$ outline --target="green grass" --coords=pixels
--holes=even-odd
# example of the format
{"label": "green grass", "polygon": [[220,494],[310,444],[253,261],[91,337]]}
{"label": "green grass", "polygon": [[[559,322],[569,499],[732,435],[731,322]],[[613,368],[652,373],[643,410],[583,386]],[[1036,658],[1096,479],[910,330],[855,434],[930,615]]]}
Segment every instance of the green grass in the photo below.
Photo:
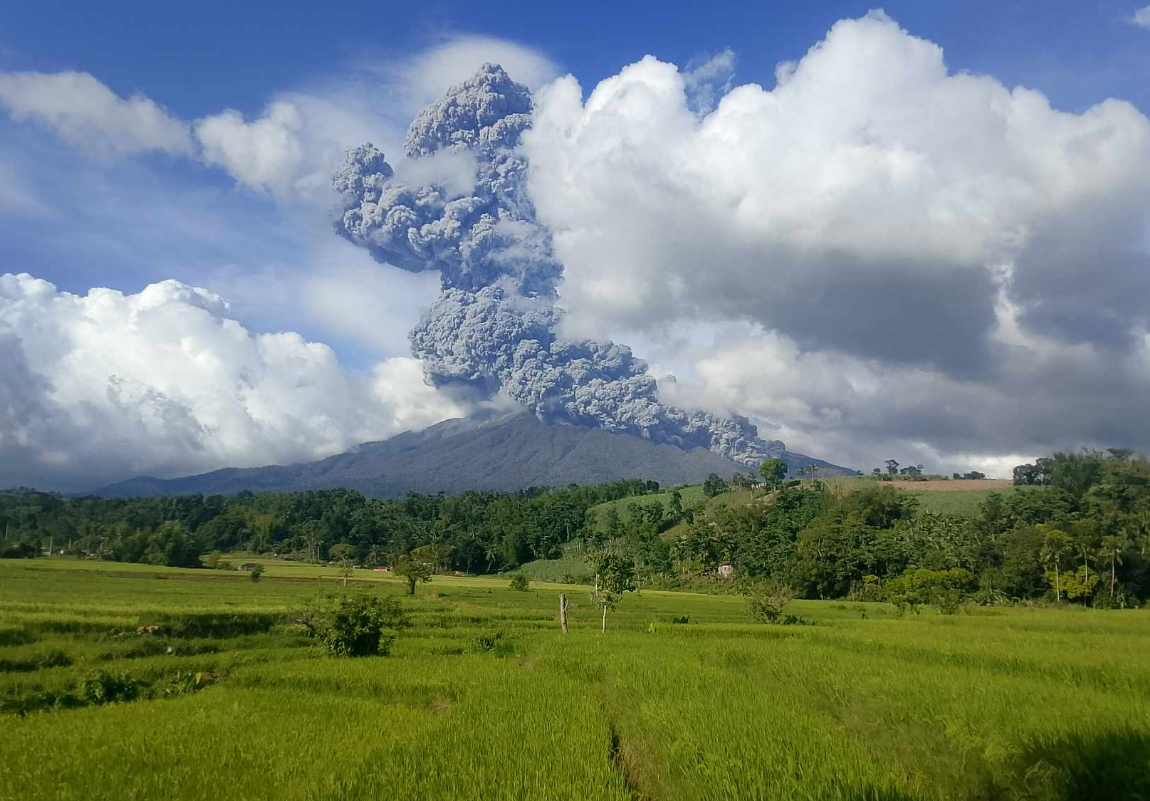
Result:
{"label": "green grass", "polygon": [[574,577],[583,577],[591,573],[591,567],[583,555],[581,543],[568,543],[564,548],[564,554],[560,559],[536,560],[523,565],[515,572],[524,574],[532,581],[539,581],[559,583]]}
{"label": "green grass", "polygon": [[[1016,487],[995,485],[982,489],[924,489],[904,488],[903,490],[918,500],[919,510],[928,512],[973,517],[979,514],[982,503],[993,493],[1008,494],[1015,491]],[[863,487],[884,484],[865,476],[855,477],[835,477],[824,480],[832,492],[841,493],[848,493]]]}
{"label": "green grass", "polygon": [[971,517],[977,516],[980,511],[980,507],[991,494],[996,491],[1000,493],[1013,491],[1010,487],[996,490],[913,491],[907,490],[910,495],[918,500],[918,509],[922,511]]}
{"label": "green grass", "polygon": [[[660,503],[666,511],[669,507],[671,500],[671,494],[676,488],[672,488],[664,492],[625,498],[596,505],[588,512],[595,516],[596,526],[599,530],[606,530],[606,514],[609,509],[614,509],[623,521],[627,519],[629,506],[636,504],[645,507],[653,503]],[[680,493],[682,507],[685,509],[701,505],[705,499],[701,485],[690,485],[677,488]]]}
{"label": "green grass", "polygon": [[[626,596],[602,636],[585,588],[535,581],[530,592],[508,590],[506,578],[436,578],[405,603],[415,625],[400,636],[392,657],[344,660],[327,657],[278,617],[324,592],[338,591],[337,570],[268,560],[264,581],[254,585],[245,575],[59,560],[0,561],[0,664],[27,666],[44,654],[61,652],[70,664],[0,672],[0,699],[66,691],[95,670],[127,674],[151,688],[168,686],[174,676],[218,672],[220,681],[185,695],[0,718],[0,800],[29,799],[807,799],[814,800],[1143,799],[1150,795],[1150,612],[1012,608],[900,617],[886,605],[800,601],[787,608],[815,625],[776,627],[751,624],[741,598],[651,591]],[[401,595],[403,585],[389,577],[358,570],[355,591]],[[559,591],[569,598],[572,633],[564,638],[555,622]],[[503,658],[476,645],[498,632],[511,648]],[[139,625],[169,626],[158,634],[135,634]]]}

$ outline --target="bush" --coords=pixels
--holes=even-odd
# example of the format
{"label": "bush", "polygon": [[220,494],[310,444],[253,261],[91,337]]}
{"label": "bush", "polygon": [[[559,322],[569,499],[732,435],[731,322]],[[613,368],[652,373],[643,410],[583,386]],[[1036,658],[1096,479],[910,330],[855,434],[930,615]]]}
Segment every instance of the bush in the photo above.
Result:
{"label": "bush", "polygon": [[296,620],[308,629],[310,635],[322,641],[331,656],[356,657],[376,655],[388,656],[398,630],[411,625],[398,599],[362,594],[339,597],[325,607],[306,610]]}
{"label": "bush", "polygon": [[161,698],[172,698],[196,692],[218,682],[221,678],[220,674],[213,672],[200,672],[182,671],[171,675],[166,683],[152,688],[151,696]]}
{"label": "bush", "polygon": [[256,563],[251,569],[249,573],[250,581],[258,583],[265,569],[263,565]]}
{"label": "bush", "polygon": [[81,682],[79,689],[79,698],[86,703],[97,705],[119,702],[132,701],[139,697],[141,689],[141,684],[126,673],[111,674],[101,671],[86,675]]}
{"label": "bush", "polygon": [[525,592],[529,590],[530,586],[530,581],[526,575],[520,574],[515,574],[510,581],[510,589]]}
{"label": "bush", "polygon": [[[780,582],[768,580],[752,584],[746,595],[750,614],[755,621],[772,624],[783,622],[783,607],[793,599],[793,593],[790,587]],[[788,615],[788,619],[795,616]]]}
{"label": "bush", "polygon": [[938,571],[912,567],[907,569],[902,575],[887,582],[883,589],[886,600],[898,606],[901,613],[907,610],[916,612],[919,605],[933,605],[943,614],[956,614],[960,611],[964,590],[972,585],[974,577],[967,571],[960,568]]}
{"label": "bush", "polygon": [[498,657],[505,657],[514,653],[513,643],[507,639],[502,630],[478,635],[473,641],[469,650],[472,653],[491,653]]}
{"label": "bush", "polygon": [[39,552],[38,548],[28,543],[22,542],[17,543],[6,543],[0,546],[0,558],[6,559],[29,558],[34,558],[38,556]]}

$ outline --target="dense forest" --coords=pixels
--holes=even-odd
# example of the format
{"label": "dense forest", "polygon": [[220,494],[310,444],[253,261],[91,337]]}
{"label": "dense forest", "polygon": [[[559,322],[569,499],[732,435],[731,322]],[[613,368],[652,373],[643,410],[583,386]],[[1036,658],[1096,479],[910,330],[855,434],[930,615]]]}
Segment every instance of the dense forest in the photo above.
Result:
{"label": "dense forest", "polygon": [[639,480],[622,480],[592,487],[534,488],[515,493],[469,492],[455,496],[413,494],[402,500],[374,500],[354,491],[337,489],[305,492],[139,498],[130,500],[89,498],[67,499],[54,494],[22,489],[0,492],[0,556],[33,556],[48,550],[120,561],[199,567],[203,553],[240,550],[318,560],[328,559],[330,549],[337,544],[349,544],[357,564],[386,564],[419,546],[436,545],[444,557],[440,568],[470,572],[499,572],[530,560],[557,556],[563,544],[581,536],[588,509],[598,503],[658,491],[658,483]]}
{"label": "dense forest", "polygon": [[[435,545],[436,569],[483,573],[509,571],[530,560],[558,557],[566,543],[581,542],[592,554],[608,550],[629,562],[639,585],[683,586],[718,581],[718,566],[728,562],[741,581],[769,580],[784,584],[801,597],[934,602],[959,598],[991,603],[1048,597],[1058,601],[1123,606],[1150,599],[1150,463],[1121,451],[1061,453],[1015,470],[1015,490],[991,494],[973,517],[919,511],[915,497],[877,481],[852,492],[838,492],[819,480],[796,481],[747,503],[708,502],[686,509],[675,491],[668,502],[641,497],[659,489],[656,483],[630,479],[597,486],[444,496],[411,495],[402,500],[375,500],[347,490],[133,499],[68,498],[27,490],[0,492],[0,554],[34,556],[47,550],[107,559],[179,566],[201,566],[204,554],[240,550],[314,560],[328,559],[335,545],[358,564],[389,564],[418,548]],[[628,498],[632,501],[592,511],[598,503]],[[709,497],[731,489],[721,480]]]}
{"label": "dense forest", "polygon": [[941,599],[972,599],[989,603],[1049,597],[1055,600],[1118,606],[1144,602],[1150,595],[1150,464],[1121,449],[1109,453],[1062,453],[1016,469],[1014,491],[990,494],[975,517],[918,511],[915,497],[877,482],[849,494],[835,494],[817,481],[780,490],[769,504],[711,505],[691,518],[684,534],[662,544],[649,537],[649,524],[639,519],[622,524],[632,551],[643,555],[638,563],[658,561],[659,570],[684,577],[705,575],[712,566],[728,560],[746,577],[761,577],[784,583],[806,598],[853,598],[933,603]]}

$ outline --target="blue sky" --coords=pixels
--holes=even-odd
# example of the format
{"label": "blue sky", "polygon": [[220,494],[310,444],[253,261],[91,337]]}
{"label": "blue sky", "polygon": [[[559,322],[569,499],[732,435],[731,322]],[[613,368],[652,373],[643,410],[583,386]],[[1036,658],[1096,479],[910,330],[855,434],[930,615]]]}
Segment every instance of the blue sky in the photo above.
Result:
{"label": "blue sky", "polygon": [[[586,3],[563,5],[516,2],[492,5],[469,3],[378,3],[365,8],[332,10],[311,2],[159,4],[150,2],[48,2],[5,4],[0,13],[0,70],[53,72],[71,70],[89,72],[121,96],[141,92],[183,119],[195,119],[230,107],[255,117],[274,94],[346,81],[351,74],[415,54],[452,36],[479,34],[511,40],[542,53],[588,88],[648,53],[680,65],[730,47],[738,58],[735,82],[772,85],[778,62],[798,59],[839,19],[861,16],[876,5],[868,2],[711,3],[704,14],[697,3],[660,3],[656,14],[648,4]],[[1005,84],[1038,88],[1059,108],[1078,111],[1109,96],[1129,100],[1144,111],[1150,108],[1150,33],[1128,22],[1136,6],[1124,0],[1093,2],[896,2],[880,6],[911,32],[943,46],[950,69],[992,74]],[[129,258],[113,243],[1,225],[0,262],[26,269],[74,292],[102,283],[133,291],[159,276],[194,280],[203,265],[223,265],[240,257],[231,240],[200,240],[176,262],[160,242],[151,250],[146,236],[134,239]],[[121,162],[103,167],[109,199],[127,184],[158,192],[173,184],[204,193],[200,201],[249,232],[264,231],[264,243],[248,242],[267,263],[290,257],[268,241],[284,223],[283,211],[266,198],[226,192],[233,182],[226,173],[164,156],[148,157],[145,164]],[[20,157],[49,158],[40,130],[8,126],[0,143],[16,144]],[[276,327],[274,312],[251,309],[258,322]],[[342,348],[354,362],[364,358],[353,341]],[[87,208],[92,228],[106,230],[96,209]],[[60,164],[64,183],[77,165]]]}
{"label": "blue sky", "polygon": [[740,81],[771,82],[776,62],[800,57],[838,19],[859,16],[879,6],[912,32],[944,46],[951,68],[993,73],[1009,86],[1018,83],[1042,89],[1061,107],[1073,109],[1107,96],[1127,98],[1145,109],[1150,99],[1150,61],[1145,34],[1127,22],[1138,3],[1110,0],[1098,2],[897,2],[789,2],[708,4],[705,12],[694,2],[638,3],[381,3],[335,10],[310,2],[246,3],[208,1],[194,4],[41,2],[6,4],[0,12],[0,65],[6,69],[87,70],[122,94],[140,90],[188,118],[214,113],[222,102],[246,112],[258,110],[270,92],[340,71],[359,59],[386,58],[419,48],[448,33],[480,33],[506,38],[538,48],[585,83],[593,83],[648,53],[681,65],[697,54],[731,48],[740,56]]}
{"label": "blue sky", "polygon": [[[335,11],[312,2],[244,3],[208,1],[189,5],[146,2],[11,2],[0,9],[0,70],[53,72],[71,70],[89,72],[121,96],[141,92],[183,119],[195,119],[230,107],[255,117],[274,94],[352,80],[347,76],[418,52],[454,36],[478,34],[511,40],[542,53],[588,88],[648,53],[679,65],[730,47],[738,58],[735,82],[772,85],[778,62],[798,59],[839,19],[860,16],[877,5],[865,2],[716,3],[701,12],[697,2],[660,3],[656,14],[646,3],[503,4],[447,3],[384,3]],[[895,2],[880,5],[909,31],[943,46],[950,69],[992,74],[1007,85],[1039,88],[1059,108],[1078,111],[1107,97],[1118,97],[1150,110],[1150,33],[1128,22],[1136,6],[1125,0],[1094,2]],[[241,257],[230,240],[197,242],[177,263],[161,244],[151,251],[144,236],[134,241],[129,259],[113,243],[61,238],[58,231],[31,231],[19,224],[1,227],[0,262],[26,269],[74,292],[102,283],[133,291],[162,274],[194,281],[199,266],[223,264]],[[140,182],[158,193],[168,184],[205,192],[202,202],[233,221],[244,220],[243,230],[274,236],[284,212],[265,198],[226,192],[233,182],[225,173],[160,155],[138,163],[105,164],[107,192]],[[40,158],[53,147],[36,129],[8,126],[0,143],[16,144],[22,158]],[[266,241],[257,247],[262,262],[288,256]],[[354,361],[363,357],[351,341],[343,348]],[[260,322],[275,326],[274,315],[262,309]],[[91,226],[107,230],[94,212]],[[77,167],[62,164],[59,172],[69,174]]]}
{"label": "blue sky", "polygon": [[[323,187],[342,150],[370,138],[395,161],[410,116],[490,54],[534,90],[567,73],[578,79],[583,97],[649,53],[684,70],[730,50],[736,59],[732,87],[755,82],[772,91],[778,64],[799,61],[840,20],[859,19],[877,4],[863,2],[681,3],[419,3],[328,7],[312,2],[175,4],[147,2],[41,2],[0,5],[0,78],[33,73],[47,81],[66,73],[86,73],[92,82],[67,90],[46,82],[26,91],[0,85],[0,274],[27,272],[77,296],[107,286],[134,298],[147,286],[170,278],[220,294],[252,336],[287,331],[330,346],[342,370],[360,383],[414,377],[406,334],[438,293],[435,275],[387,268],[331,233]],[[851,304],[819,285],[820,304],[757,311],[722,293],[687,310],[657,307],[668,319],[594,295],[602,253],[570,247],[567,288],[578,333],[628,342],[662,374],[679,376],[678,401],[739,411],[799,448],[839,461],[896,458],[962,468],[995,466],[1059,443],[980,430],[965,410],[931,395],[972,393],[970,403],[1008,402],[1011,367],[969,349],[962,359],[901,343],[856,347],[873,321],[862,318],[834,333]],[[1143,116],[1150,111],[1150,27],[1132,23],[1143,0],[1084,2],[895,2],[880,6],[905,30],[944,49],[948,71],[988,76],[995,86],[1035,88],[1075,126],[1106,97],[1127,101]],[[1113,285],[1082,287],[1074,265],[1026,273],[1028,260],[1074,249],[1061,246],[1019,257],[1010,291],[993,296],[1003,265],[986,263],[976,282],[951,277],[941,291],[970,314],[924,305],[909,292],[889,308],[915,308],[916,325],[946,315],[954,331],[979,333],[990,326],[1001,340],[1045,352],[1090,345],[1098,369],[1127,370],[1130,342],[1141,341],[1142,254],[1113,256],[1114,241],[1131,239],[1150,249],[1150,217],[1132,164],[1129,186],[1114,187],[1118,199],[1032,212],[994,235],[1009,241],[1059,226],[1099,242],[1080,262],[1115,264]],[[758,376],[785,362],[792,376],[828,359],[821,375],[855,376],[829,396],[858,393],[858,407],[810,396],[754,401],[753,377],[733,377],[740,347],[768,348],[778,348]],[[1061,189],[1054,161],[1002,167],[995,151],[965,162],[964,143],[918,140],[915,145],[939,169],[968,170],[976,186],[1025,182]],[[411,416],[406,396],[385,393],[394,420],[382,426],[371,414],[339,418],[338,435],[281,457],[302,459],[430,420]],[[864,421],[868,387],[890,381],[922,393],[906,431]],[[271,458],[233,443],[182,461],[177,452],[158,472]],[[608,267],[650,298],[664,295],[690,274],[651,277],[625,259]],[[880,63],[856,64],[858,71],[901,86],[915,67],[880,47]],[[1119,411],[1086,423],[1065,442],[1088,445],[1112,437]],[[1083,384],[1082,365],[1050,364],[1049,390]],[[645,167],[658,172],[699,151],[681,130],[682,148]],[[579,233],[591,223],[551,212],[549,224]],[[614,250],[641,266],[653,254],[632,251],[624,234]],[[923,293],[939,294],[934,267],[915,275]],[[1110,130],[1145,122],[1110,108]],[[432,416],[454,408],[410,389]],[[1092,298],[1093,311],[1067,309],[1066,298],[1076,293]],[[318,399],[308,415],[328,415],[330,400]],[[857,188],[867,186],[862,174],[835,178]],[[869,254],[874,243],[846,242],[843,248]],[[876,273],[859,297],[891,280]],[[227,427],[214,418],[198,418],[207,432]],[[179,294],[170,296],[176,318],[187,311]],[[123,464],[147,467],[129,447]],[[1113,201],[1119,222],[1099,222]],[[896,157],[914,137],[888,143]],[[15,327],[32,359],[31,334]],[[966,451],[956,443],[959,431],[973,438]],[[11,301],[19,326],[31,320]],[[971,123],[970,142],[986,132]],[[1131,388],[1150,377],[1129,375]],[[6,324],[0,292],[0,336]],[[54,372],[48,383],[69,385]],[[312,442],[297,432],[284,439]]]}

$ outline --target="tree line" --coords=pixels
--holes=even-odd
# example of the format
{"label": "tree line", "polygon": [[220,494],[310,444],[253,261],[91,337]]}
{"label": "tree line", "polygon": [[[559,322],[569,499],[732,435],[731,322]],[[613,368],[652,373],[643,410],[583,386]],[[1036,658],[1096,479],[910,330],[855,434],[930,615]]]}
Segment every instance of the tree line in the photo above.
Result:
{"label": "tree line", "polygon": [[1017,488],[1008,493],[991,493],[975,517],[922,512],[914,496],[878,483],[844,495],[833,493],[820,481],[779,489],[768,504],[712,505],[694,513],[684,532],[668,544],[669,574],[682,581],[713,575],[718,564],[730,561],[745,579],[778,581],[805,598],[850,598],[907,602],[962,598],[993,602],[1049,597],[1053,600],[1116,606],[1143,602],[1150,598],[1150,464],[1127,451],[1060,453],[1015,470]]}
{"label": "tree line", "polygon": [[[715,582],[723,564],[744,582],[772,581],[805,598],[850,598],[908,603],[1000,602],[1045,598],[1065,602],[1123,606],[1150,599],[1150,463],[1121,449],[1108,452],[1059,453],[1015,470],[1015,490],[990,494],[973,517],[921,511],[914,496],[877,482],[843,495],[820,481],[789,482],[767,467],[762,476],[773,492],[749,503],[709,503],[686,509],[681,494],[673,490],[666,501],[641,498],[658,490],[655,482],[621,481],[597,486],[444,496],[412,495],[400,500],[374,500],[348,490],[130,499],[67,498],[29,490],[0,492],[0,556],[34,555],[49,547],[88,557],[199,567],[208,553],[242,550],[316,561],[395,566],[414,584],[430,571],[489,573],[513,570],[529,560],[559,557],[566,543],[581,542],[589,564],[586,582],[612,575],[623,579],[599,582],[602,591]],[[591,511],[597,504],[631,497],[630,504]]]}
{"label": "tree line", "polygon": [[896,459],[889,459],[885,461],[885,470],[881,467],[874,467],[870,477],[888,482],[895,479],[916,481],[939,480],[982,480],[987,478],[986,474],[979,471],[974,470],[963,473],[953,471],[949,477],[943,474],[930,474],[926,472],[923,464],[901,466]]}
{"label": "tree line", "polygon": [[35,556],[48,551],[109,560],[199,568],[206,554],[241,550],[315,561],[334,559],[367,565],[390,565],[416,549],[429,546],[436,559],[435,569],[488,573],[510,570],[529,560],[558,556],[563,544],[583,536],[588,509],[599,503],[659,491],[658,483],[631,478],[591,487],[533,488],[513,493],[469,492],[454,496],[412,494],[397,500],[372,499],[352,490],[336,489],[286,493],[241,493],[228,497],[195,495],[128,499],[73,498],[27,489],[0,491],[0,557]]}

